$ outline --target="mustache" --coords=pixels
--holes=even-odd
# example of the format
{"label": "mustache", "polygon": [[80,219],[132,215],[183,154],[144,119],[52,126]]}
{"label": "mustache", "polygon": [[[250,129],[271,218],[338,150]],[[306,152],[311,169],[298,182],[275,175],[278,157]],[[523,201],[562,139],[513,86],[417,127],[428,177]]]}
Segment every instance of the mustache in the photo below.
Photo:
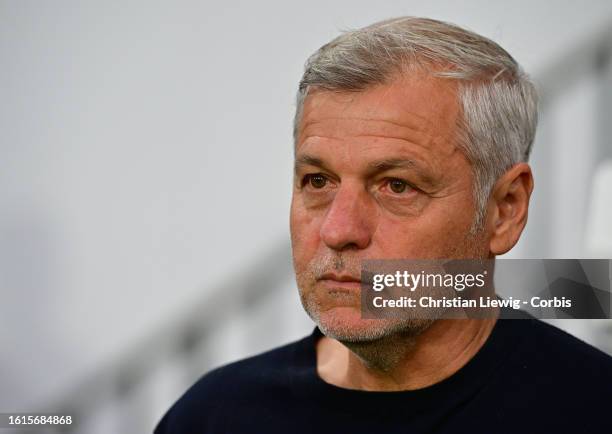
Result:
{"label": "mustache", "polygon": [[331,253],[323,256],[315,257],[308,265],[309,272],[315,279],[319,279],[324,275],[331,272],[346,274],[356,279],[360,279],[361,275],[361,258],[350,255],[339,253]]}

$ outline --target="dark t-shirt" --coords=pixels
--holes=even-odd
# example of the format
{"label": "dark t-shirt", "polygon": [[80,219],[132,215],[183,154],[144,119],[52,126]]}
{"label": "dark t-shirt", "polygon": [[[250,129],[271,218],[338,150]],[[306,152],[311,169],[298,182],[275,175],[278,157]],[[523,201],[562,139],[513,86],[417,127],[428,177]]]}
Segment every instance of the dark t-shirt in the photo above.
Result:
{"label": "dark t-shirt", "polygon": [[322,335],[318,329],[303,339],[260,355],[221,367],[205,375],[180,398],[162,419],[154,434],[243,433],[273,434],[278,433],[465,433],[612,433],[612,358],[562,331],[535,319],[499,319],[488,340],[475,357],[451,377],[424,389],[396,392],[370,392],[345,389],[326,383],[317,376],[315,342]]}

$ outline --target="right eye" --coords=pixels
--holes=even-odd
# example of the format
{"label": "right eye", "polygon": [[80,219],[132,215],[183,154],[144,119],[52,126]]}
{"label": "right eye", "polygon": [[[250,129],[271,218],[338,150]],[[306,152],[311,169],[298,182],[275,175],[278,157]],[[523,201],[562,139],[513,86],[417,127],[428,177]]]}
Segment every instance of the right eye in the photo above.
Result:
{"label": "right eye", "polygon": [[323,175],[319,173],[315,174],[310,174],[306,175],[303,179],[302,185],[304,186],[308,185],[313,188],[320,189],[326,186],[328,179]]}

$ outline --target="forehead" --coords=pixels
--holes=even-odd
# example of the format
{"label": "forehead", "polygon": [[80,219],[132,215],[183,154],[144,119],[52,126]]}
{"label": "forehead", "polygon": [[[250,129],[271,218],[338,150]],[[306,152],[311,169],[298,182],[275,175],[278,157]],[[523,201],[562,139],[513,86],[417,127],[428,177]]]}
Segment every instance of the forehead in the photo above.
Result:
{"label": "forehead", "polygon": [[311,91],[305,100],[296,145],[296,151],[305,143],[321,138],[336,140],[364,138],[375,139],[396,139],[417,147],[426,148],[433,152],[445,154],[454,152],[455,135],[459,109],[455,82],[420,74],[413,74],[396,78],[388,84],[376,85],[359,92],[336,92],[321,90]]}

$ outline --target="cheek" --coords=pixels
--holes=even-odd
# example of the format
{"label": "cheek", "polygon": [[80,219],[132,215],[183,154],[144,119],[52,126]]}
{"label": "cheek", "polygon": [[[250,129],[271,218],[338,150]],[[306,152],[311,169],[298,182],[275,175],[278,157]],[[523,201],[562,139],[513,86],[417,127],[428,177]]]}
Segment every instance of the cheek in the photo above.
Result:
{"label": "cheek", "polygon": [[376,256],[382,258],[435,258],[444,257],[453,251],[456,245],[463,242],[469,230],[472,221],[466,221],[462,218],[452,218],[458,216],[447,209],[429,209],[420,216],[406,220],[384,219],[378,227],[375,236]]}
{"label": "cheek", "polygon": [[430,238],[426,230],[414,220],[410,222],[396,222],[392,221],[382,222],[378,227],[373,245],[375,245],[377,251],[373,256],[380,258],[396,259],[409,258],[416,258],[423,257],[425,252],[427,252],[430,245],[428,241]]}
{"label": "cheek", "polygon": [[315,255],[320,243],[320,219],[318,219],[302,209],[293,202],[291,207],[290,218],[290,228],[293,256],[295,268],[298,273],[305,269],[310,261]]}

